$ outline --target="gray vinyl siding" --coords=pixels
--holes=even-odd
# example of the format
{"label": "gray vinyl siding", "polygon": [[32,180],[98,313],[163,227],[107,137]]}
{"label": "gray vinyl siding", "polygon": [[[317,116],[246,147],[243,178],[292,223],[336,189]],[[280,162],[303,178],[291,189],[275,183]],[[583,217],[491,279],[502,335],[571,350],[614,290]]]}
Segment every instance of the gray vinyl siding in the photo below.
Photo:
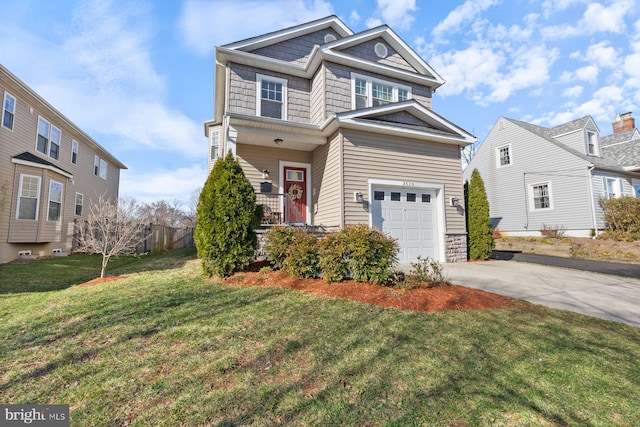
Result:
{"label": "gray vinyl siding", "polygon": [[603,217],[603,211],[599,201],[604,199],[606,194],[605,187],[605,179],[610,178],[619,180],[621,187],[621,196],[635,197],[632,181],[632,178],[618,173],[608,171],[594,170],[592,174],[592,181],[595,205],[596,220],[598,224],[598,228],[601,229],[605,227],[605,223]]}
{"label": "gray vinyl siding", "polygon": [[286,120],[303,123],[310,123],[310,82],[306,79],[237,64],[230,64],[230,82],[229,111],[231,112],[249,115],[256,115],[257,92],[256,83],[256,73],[288,80],[287,81],[287,116]]}
{"label": "gray vinyl siding", "polygon": [[[593,227],[586,162],[547,140],[531,133],[507,120],[500,119],[495,125],[464,172],[464,179],[469,180],[474,169],[478,169],[485,184],[493,224],[502,232],[536,232],[542,229],[544,225],[564,227],[577,230],[589,229]],[[531,185],[549,183],[551,190],[551,199],[552,209],[533,209],[529,191]],[[498,167],[496,149],[511,144],[511,165]],[[504,124],[501,130],[500,121]]]}
{"label": "gray vinyl siding", "polygon": [[[310,152],[260,146],[256,145],[238,144],[236,150],[237,158],[243,170],[245,175],[250,181],[256,192],[260,192],[260,183],[267,181],[272,183],[274,193],[279,192],[278,186],[280,177],[279,164],[280,161],[285,161],[312,164],[312,153]],[[268,169],[270,172],[268,179],[262,179],[262,169]],[[311,172],[313,180],[313,168]]]}
{"label": "gray vinyl siding", "polygon": [[341,183],[342,182],[341,137],[337,133],[334,137],[329,139],[330,142],[316,149],[313,154],[313,180],[312,184],[313,188],[314,220],[314,225],[323,225],[327,227],[342,227],[342,203],[343,197],[342,193],[343,189]]}
{"label": "gray vinyl siding", "polygon": [[[371,200],[368,190],[368,179],[383,179],[403,181],[412,181],[444,185],[444,201],[449,200],[450,197],[463,198],[462,176],[458,146],[454,146],[408,139],[402,139],[376,134],[352,131],[344,131],[343,162],[345,224],[368,223],[369,215],[365,208],[366,204],[360,204],[353,201],[353,192],[362,192],[367,202]],[[446,233],[453,234],[466,233],[464,213],[445,203],[445,215]]]}
{"label": "gray vinyl siding", "polygon": [[[19,250],[30,250],[37,255],[51,255],[51,249],[71,250],[73,233],[75,216],[75,192],[83,193],[84,198],[83,211],[86,215],[90,202],[103,193],[111,197],[118,197],[120,170],[115,164],[113,156],[94,144],[84,133],[60,118],[47,104],[43,104],[39,97],[17,85],[0,71],[0,94],[6,90],[17,99],[13,131],[0,127],[0,262],[5,262],[15,259]],[[40,177],[40,185],[38,219],[34,221],[16,219],[20,174]],[[61,141],[58,161],[35,150],[36,144],[37,125],[39,115],[61,130]],[[51,179],[63,185],[63,196],[60,222],[47,221],[49,187]],[[12,163],[12,157],[27,152],[50,162],[57,167],[73,175],[72,180],[56,171],[39,167]],[[108,162],[108,174],[106,180],[92,174],[95,154]],[[71,162],[72,140],[77,141],[79,146],[76,165]]]}
{"label": "gray vinyl siding", "polygon": [[308,59],[315,45],[321,45],[325,43],[324,38],[326,34],[333,34],[338,40],[342,37],[333,30],[329,28],[285,41],[251,51],[251,53],[297,64],[304,64]]}
{"label": "gray vinyl siding", "polygon": [[586,154],[588,153],[587,146],[587,133],[590,132],[594,133],[598,136],[599,132],[592,121],[587,121],[586,126],[582,129],[565,135],[559,136],[554,139],[581,153]]}
{"label": "gray vinyl siding", "polygon": [[352,98],[351,75],[352,72],[378,79],[411,87],[412,95],[412,99],[414,99],[427,108],[432,109],[431,90],[425,86],[416,85],[402,80],[393,79],[363,70],[346,67],[335,63],[326,63],[326,111],[328,115],[335,114],[346,111],[352,110]]}
{"label": "gray vinyl siding", "polygon": [[325,104],[325,68],[323,64],[314,76],[311,83],[310,110],[311,120],[311,124],[319,125],[326,119]]}
{"label": "gray vinyl siding", "polygon": [[[418,72],[396,51],[381,37],[343,50],[344,53],[348,54],[373,62],[383,65],[389,66],[414,73]],[[374,48],[377,43],[381,43],[386,46],[388,55],[384,58],[378,57],[374,50]]]}

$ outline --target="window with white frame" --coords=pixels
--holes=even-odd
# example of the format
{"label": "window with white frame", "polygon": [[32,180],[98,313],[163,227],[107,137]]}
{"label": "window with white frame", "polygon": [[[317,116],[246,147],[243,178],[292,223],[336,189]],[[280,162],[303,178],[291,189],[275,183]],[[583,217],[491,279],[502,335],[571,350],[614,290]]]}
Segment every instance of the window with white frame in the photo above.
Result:
{"label": "window with white frame", "polygon": [[50,133],[50,123],[46,120],[39,116],[38,120],[37,137],[36,146],[36,150],[44,154],[48,154]]}
{"label": "window with white frame", "polygon": [[40,177],[36,176],[26,175],[20,174],[19,194],[17,206],[16,218],[20,220],[36,220],[38,215],[38,211],[40,188]]}
{"label": "window with white frame", "polygon": [[74,213],[77,217],[82,215],[83,205],[83,194],[81,193],[76,192],[75,197],[75,208]]}
{"label": "window with white frame", "polygon": [[59,159],[61,140],[61,131],[56,127],[52,125],[51,128],[50,139],[50,143],[49,156],[54,159],[58,160]]}
{"label": "window with white frame", "polygon": [[533,210],[548,209],[552,208],[551,199],[550,183],[540,183],[538,184],[534,184],[530,186],[530,189],[532,201],[532,206]]}
{"label": "window with white frame", "polygon": [[100,166],[99,175],[101,178],[106,180],[107,178],[108,163],[103,159],[100,159]]}
{"label": "window with white frame", "polygon": [[260,116],[286,120],[287,80],[259,74],[256,74],[257,88],[257,115]]}
{"label": "window with white frame", "polygon": [[403,101],[411,98],[411,87],[378,79],[375,79],[367,76],[351,73],[352,85],[352,104],[356,110],[369,107],[390,104],[388,103]]}
{"label": "window with white frame", "polygon": [[218,159],[219,158],[220,142],[220,130],[215,130],[211,132],[210,155],[210,159],[213,161]]}
{"label": "window with white frame", "polygon": [[99,171],[99,167],[100,161],[99,156],[95,155],[94,158],[94,175],[97,176],[98,176]]}
{"label": "window with white frame", "polygon": [[598,143],[597,134],[593,132],[587,132],[587,154],[590,155],[598,156],[599,155],[598,150]]}
{"label": "window with white frame", "polygon": [[71,161],[73,164],[77,164],[77,160],[79,147],[79,143],[77,141],[73,140],[72,141],[72,146]]}
{"label": "window with white frame", "polygon": [[50,181],[48,210],[47,220],[57,222],[61,220],[62,200],[63,184],[57,182],[52,180]]}
{"label": "window with white frame", "polygon": [[10,130],[13,130],[15,114],[16,102],[16,98],[11,95],[7,92],[4,93],[3,109],[2,122],[2,126]]}
{"label": "window with white frame", "polygon": [[604,198],[609,199],[621,197],[621,184],[619,178],[615,178],[603,177],[604,185]]}
{"label": "window with white frame", "polygon": [[512,163],[511,148],[511,144],[499,147],[496,150],[496,158],[498,167],[508,166]]}

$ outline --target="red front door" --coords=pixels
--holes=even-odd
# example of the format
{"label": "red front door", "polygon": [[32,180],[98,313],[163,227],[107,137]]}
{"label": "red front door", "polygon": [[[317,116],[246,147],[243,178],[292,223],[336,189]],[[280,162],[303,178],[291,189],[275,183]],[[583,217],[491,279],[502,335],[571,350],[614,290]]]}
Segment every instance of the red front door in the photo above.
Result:
{"label": "red front door", "polygon": [[285,222],[294,223],[306,223],[307,202],[306,185],[307,176],[305,168],[295,167],[288,167],[284,166],[284,192],[290,196],[285,198]]}

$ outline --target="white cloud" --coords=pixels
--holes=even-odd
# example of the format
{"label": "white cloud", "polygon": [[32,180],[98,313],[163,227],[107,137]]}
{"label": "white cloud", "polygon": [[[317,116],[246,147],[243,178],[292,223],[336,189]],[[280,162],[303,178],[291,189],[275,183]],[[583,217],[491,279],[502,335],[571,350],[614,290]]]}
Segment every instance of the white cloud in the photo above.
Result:
{"label": "white cloud", "polygon": [[123,171],[121,176],[120,195],[134,197],[138,203],[147,203],[160,200],[180,200],[185,208],[189,203],[189,197],[194,190],[203,186],[208,174],[206,167],[200,164],[193,164],[188,167],[172,170],[165,169],[141,170],[132,169]]}
{"label": "white cloud", "polygon": [[214,46],[224,44],[278,30],[334,14],[333,6],[326,0],[316,0],[311,3],[303,0],[255,0],[243,2],[239,14],[239,3],[222,0],[185,0],[180,18],[178,27],[186,45],[194,52],[201,55],[212,55]]}
{"label": "white cloud", "polygon": [[599,70],[598,66],[592,65],[582,67],[575,70],[575,76],[578,80],[585,81],[590,83],[595,84],[597,81]]}
{"label": "white cloud", "polygon": [[355,10],[353,10],[350,15],[350,16],[349,20],[352,25],[358,24],[360,22],[361,18],[357,11]]}
{"label": "white cloud", "polygon": [[616,49],[610,46],[608,41],[605,41],[589,46],[587,50],[586,57],[587,60],[594,62],[601,67],[606,68],[614,68],[618,66],[618,54]]}
{"label": "white cloud", "polygon": [[571,6],[578,3],[584,2],[584,0],[545,0],[542,4],[542,8],[544,17],[547,18],[553,13],[563,11],[567,9]]}
{"label": "white cloud", "polygon": [[409,13],[417,10],[417,9],[415,0],[377,0],[377,6],[383,22],[388,25],[400,29],[409,29],[415,18]]}
{"label": "white cloud", "polygon": [[566,89],[562,92],[562,96],[565,97],[572,98],[576,98],[581,96],[583,91],[583,87],[577,85]]}
{"label": "white cloud", "polygon": [[445,34],[457,31],[462,25],[473,21],[478,14],[499,3],[500,3],[500,0],[467,0],[466,2],[449,13],[446,18],[442,21],[433,29],[432,34],[436,39],[441,39]]}
{"label": "white cloud", "polygon": [[381,19],[377,18],[368,18],[365,23],[365,24],[367,27],[368,28],[373,28],[384,24],[384,23]]}
{"label": "white cloud", "polygon": [[[547,27],[542,29],[542,33],[546,39],[551,40],[561,39],[588,34],[593,34],[601,32],[607,32],[621,34],[626,31],[626,26],[624,18],[634,7],[634,0],[616,0],[608,7],[598,3],[589,3],[585,11],[581,20],[574,26],[567,24]],[[572,4],[575,2],[567,2]]]}

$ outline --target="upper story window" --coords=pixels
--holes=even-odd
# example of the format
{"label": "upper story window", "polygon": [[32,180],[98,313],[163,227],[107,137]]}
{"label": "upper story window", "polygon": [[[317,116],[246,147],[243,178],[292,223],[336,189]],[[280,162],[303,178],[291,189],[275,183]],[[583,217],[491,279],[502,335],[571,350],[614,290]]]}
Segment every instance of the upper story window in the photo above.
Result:
{"label": "upper story window", "polygon": [[496,150],[496,158],[498,167],[508,166],[508,165],[512,164],[511,145],[505,145],[507,146],[498,147]]}
{"label": "upper story window", "polygon": [[95,176],[98,176],[99,172],[99,168],[100,162],[99,156],[95,155],[94,158],[94,170],[93,172]]}
{"label": "upper story window", "polygon": [[548,209],[552,209],[551,200],[551,191],[549,183],[543,183],[531,185],[531,189],[532,203],[533,210]]}
{"label": "upper story window", "polygon": [[16,102],[16,98],[11,95],[7,92],[5,92],[4,95],[3,109],[2,122],[2,126],[10,130],[13,130],[15,113]]}
{"label": "upper story window", "polygon": [[103,159],[100,159],[100,164],[99,169],[100,167],[99,174],[99,175],[101,178],[106,180],[107,178],[108,163]]}
{"label": "upper story window", "polygon": [[38,122],[36,146],[36,150],[57,160],[59,159],[61,139],[61,130],[51,124],[42,117],[38,117]]}
{"label": "upper story window", "polygon": [[220,130],[216,130],[211,132],[211,137],[210,156],[210,160],[214,161],[218,159],[219,157],[220,134]]}
{"label": "upper story window", "polygon": [[598,141],[597,134],[593,132],[587,132],[587,154],[590,155],[598,156],[599,155],[598,148]]}
{"label": "upper story window", "polygon": [[72,141],[72,146],[71,161],[73,164],[77,164],[77,160],[78,154],[79,144],[77,141],[73,140]]}
{"label": "upper story window", "polygon": [[411,98],[411,89],[410,87],[353,73],[352,74],[352,104],[356,109],[360,109],[375,106],[383,105],[395,102],[403,101]]}
{"label": "upper story window", "polygon": [[60,221],[61,217],[62,205],[62,200],[63,184],[57,182],[52,180],[50,181],[49,198],[49,202],[47,220],[56,222]]}
{"label": "upper story window", "polygon": [[279,119],[286,119],[287,80],[269,76],[258,74],[256,75],[257,85],[257,116],[268,117]]}
{"label": "upper story window", "polygon": [[50,123],[41,117],[39,117],[38,122],[37,135],[36,150],[44,154],[47,154],[49,147]]}
{"label": "upper story window", "polygon": [[19,193],[16,216],[17,219],[26,220],[36,220],[38,215],[38,211],[40,188],[40,177],[36,176],[24,175],[20,175]]}

